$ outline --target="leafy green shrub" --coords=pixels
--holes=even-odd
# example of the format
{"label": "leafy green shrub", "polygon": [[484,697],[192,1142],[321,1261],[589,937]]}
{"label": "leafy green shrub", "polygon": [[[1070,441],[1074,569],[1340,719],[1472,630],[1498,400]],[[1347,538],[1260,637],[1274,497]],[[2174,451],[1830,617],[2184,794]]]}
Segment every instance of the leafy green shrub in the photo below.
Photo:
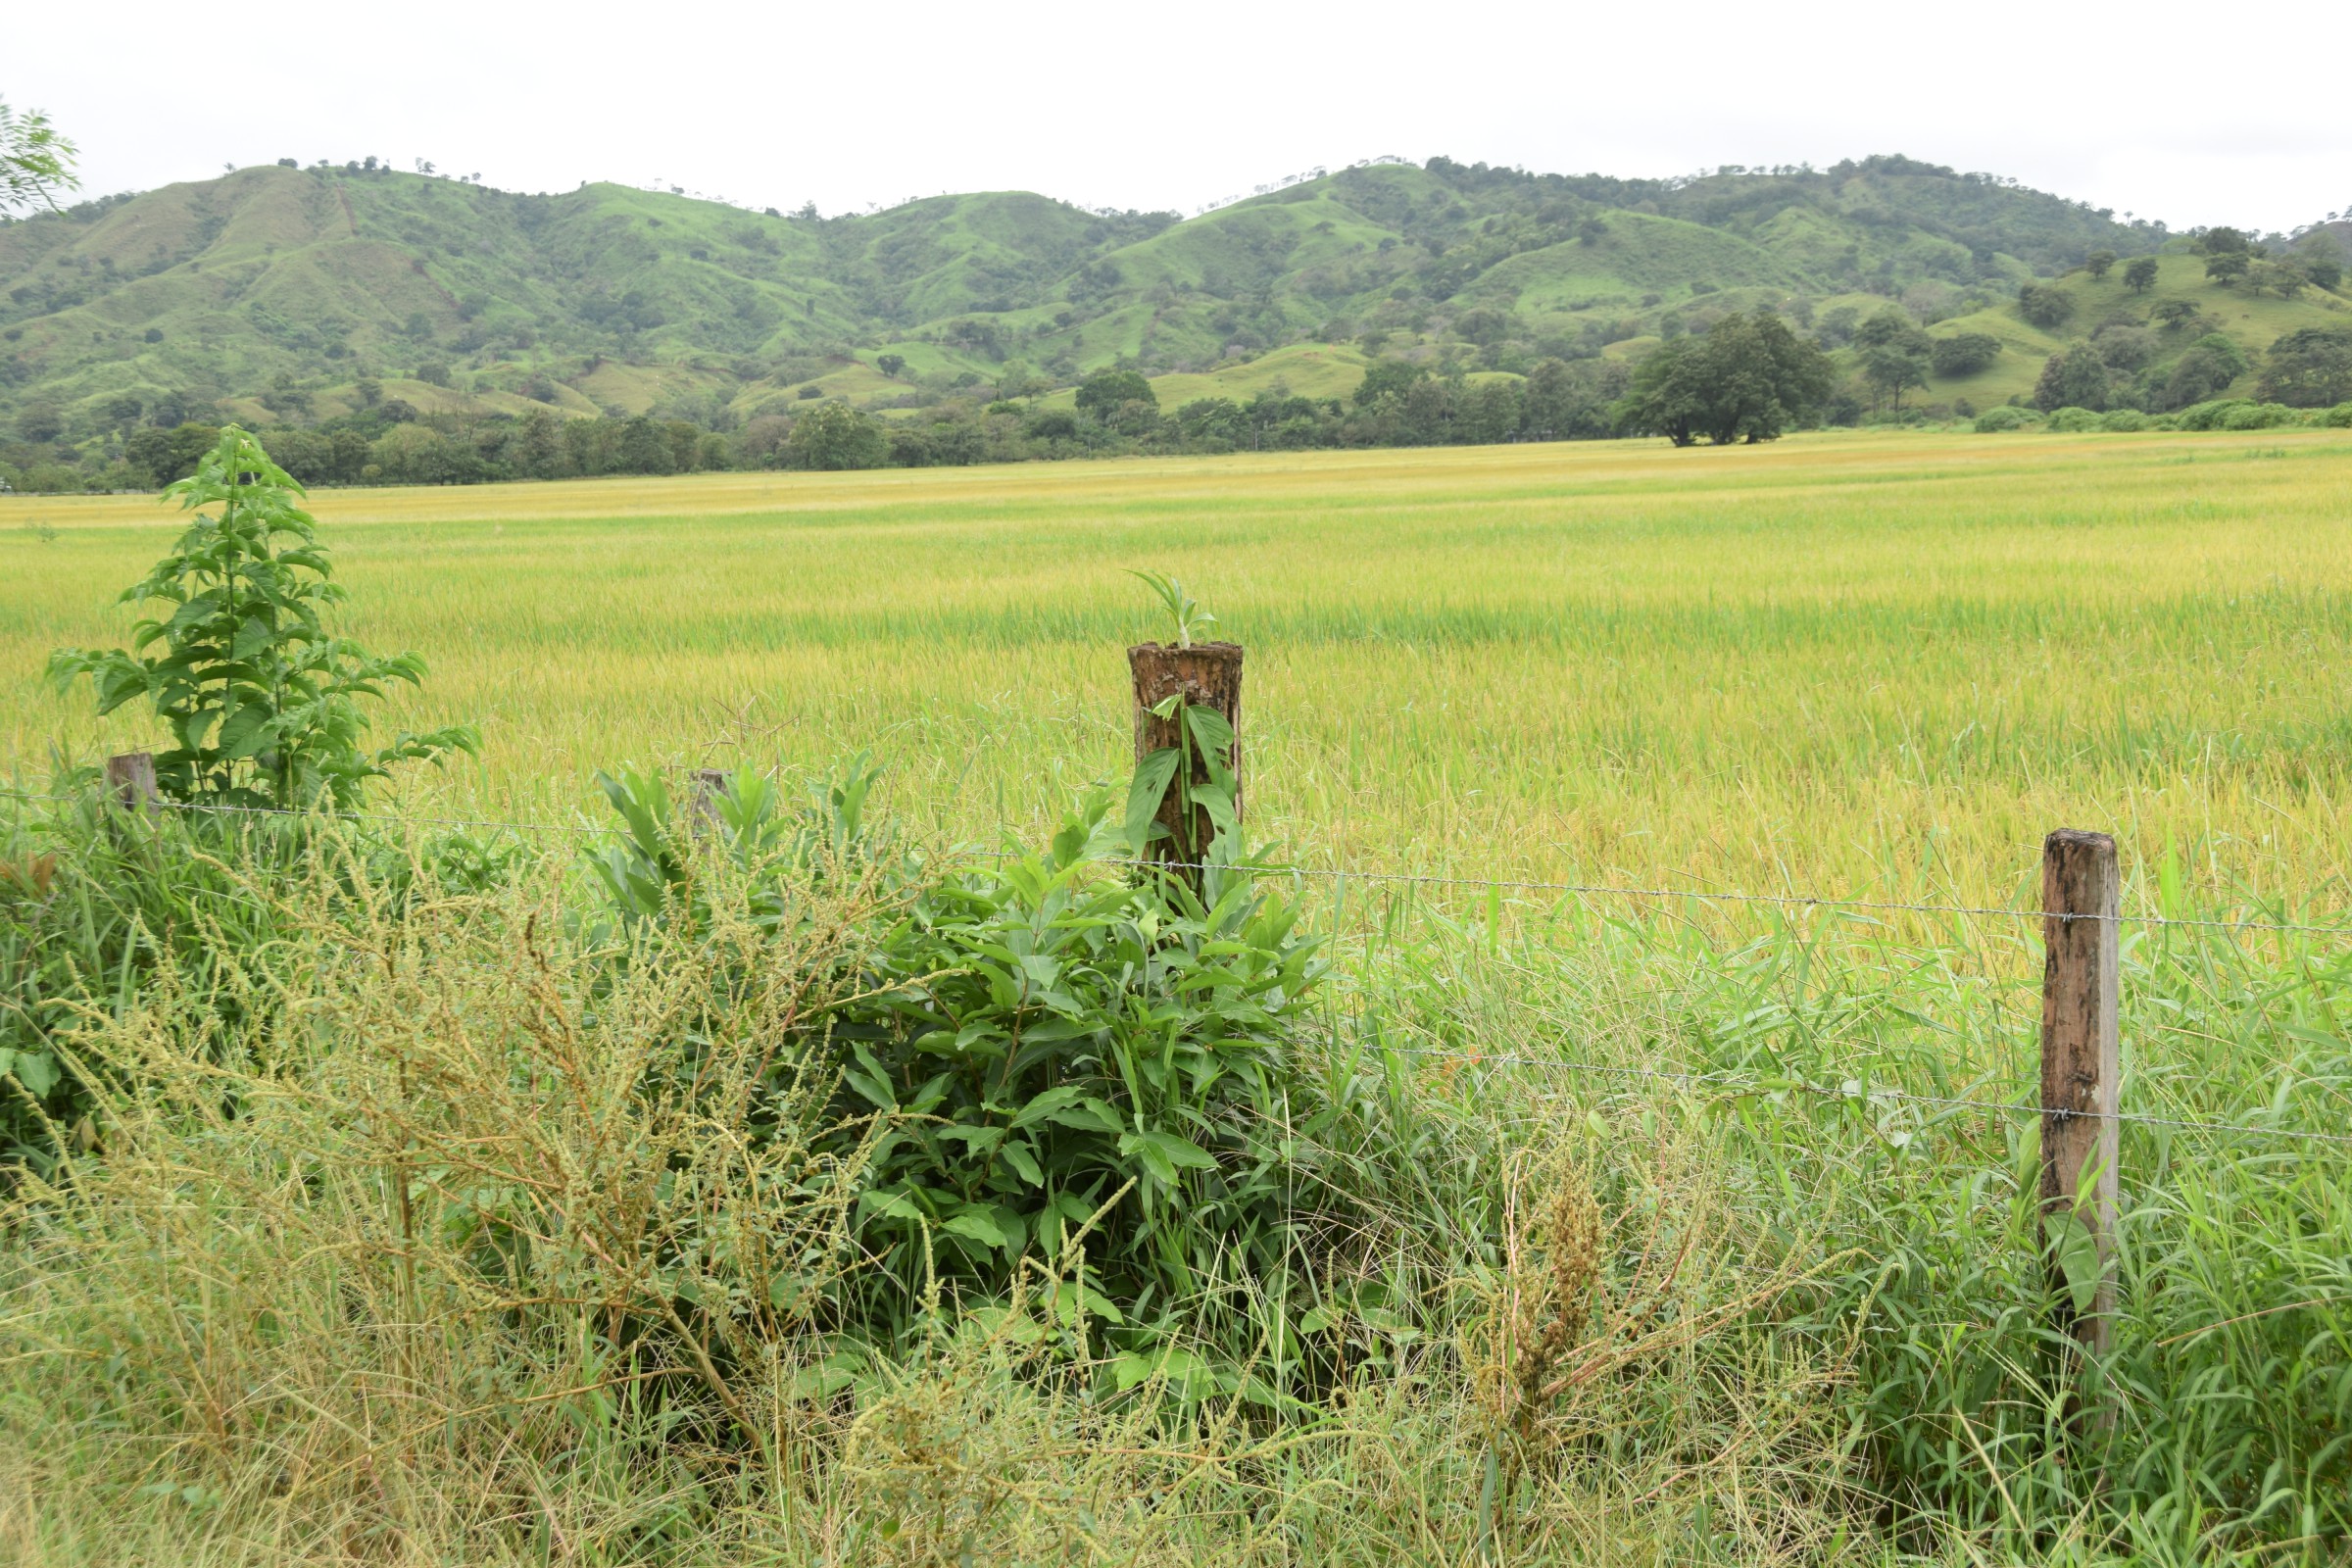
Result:
{"label": "leafy green shrub", "polygon": [[2065,407],[2052,412],[2045,427],[2050,431],[2060,433],[2082,433],[2102,429],[2103,416],[2094,411],[2079,407]]}
{"label": "leafy green shrub", "polygon": [[[857,1000],[837,1006],[785,1074],[838,1073],[835,1141],[873,1139],[855,1214],[857,1236],[877,1261],[840,1323],[858,1337],[904,1335],[935,1284],[973,1301],[1003,1299],[1021,1280],[1046,1291],[1065,1317],[1083,1308],[1140,1348],[1159,1342],[1179,1313],[1192,1326],[1212,1292],[1279,1276],[1296,1248],[1275,1127],[1305,1099],[1287,1049],[1321,975],[1316,942],[1297,932],[1298,906],[1269,896],[1249,873],[1211,866],[1196,890],[1178,875],[1117,876],[1131,844],[1107,794],[1091,798],[1045,851],[986,869],[926,874],[863,809],[876,773],[862,759],[791,811],[773,783],[747,772],[724,781],[700,849],[680,829],[665,790],[637,774],[605,781],[627,831],[591,862],[610,905],[626,926],[659,929],[669,943],[726,925],[708,906],[714,884],[738,888],[752,929],[794,930],[815,883],[879,871],[890,919],[860,950]],[[726,866],[723,880],[696,873],[712,855]],[[1230,1349],[1245,1354],[1249,1335],[1237,1328]]]}
{"label": "leafy green shrub", "polygon": [[1977,416],[1972,424],[1976,433],[1999,433],[2019,430],[2033,421],[2026,410],[2010,405],[2001,405],[1986,410]]}
{"label": "leafy green shrub", "polygon": [[2352,401],[2347,401],[2324,412],[2321,422],[2326,428],[2352,428]]}
{"label": "leafy green shrub", "polygon": [[2269,429],[2300,422],[2296,412],[2281,405],[2256,402],[2242,402],[2226,410],[2221,416],[2218,427],[2224,430],[2236,431]]}
{"label": "leafy green shrub", "polygon": [[345,598],[311,517],[298,504],[303,488],[272,463],[254,436],[230,424],[190,477],[166,489],[185,509],[219,506],[218,517],[201,512],[170,551],[120,602],[167,604],[169,614],[136,624],[132,651],[63,649],[51,655],[48,673],[63,687],[87,674],[96,686],[102,715],[145,696],[175,743],[154,759],[158,787],[172,800],[282,809],[356,806],[366,783],[404,760],[441,760],[455,751],[475,752],[479,738],[466,725],[400,736],[372,754],[360,745],[369,725],[359,699],[381,699],[389,682],[421,683],[425,663],[416,653],[381,658],[327,630],[321,612]]}
{"label": "leafy green shrub", "polygon": [[2174,416],[2181,430],[2208,431],[2220,428],[2220,421],[2225,412],[2243,400],[2217,400],[2193,404],[2178,410]]}
{"label": "leafy green shrub", "polygon": [[2100,428],[2106,431],[2124,433],[2143,431],[2149,428],[2149,416],[2141,411],[2130,409],[2109,411],[2102,418]]}

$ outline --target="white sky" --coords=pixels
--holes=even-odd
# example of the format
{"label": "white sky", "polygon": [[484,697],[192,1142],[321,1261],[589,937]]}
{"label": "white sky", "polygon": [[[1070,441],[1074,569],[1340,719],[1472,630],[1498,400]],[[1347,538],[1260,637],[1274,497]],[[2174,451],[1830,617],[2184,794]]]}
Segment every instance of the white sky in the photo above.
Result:
{"label": "white sky", "polygon": [[945,190],[1027,188],[1092,206],[1193,209],[1296,172],[1385,154],[1642,176],[1899,152],[2171,222],[2286,229],[2352,206],[2352,122],[2342,86],[2352,11],[2338,0],[2286,0],[2244,14],[2161,0],[2069,0],[2040,6],[1660,4],[844,4],[295,5],[270,0],[214,10],[139,0],[95,7],[15,0],[0,32],[0,95],[18,109],[45,108],[80,145],[87,192],[142,189],[245,164],[380,155],[406,170],[418,157],[509,189],[562,190],[588,179],[665,181],[750,205],[853,210]]}

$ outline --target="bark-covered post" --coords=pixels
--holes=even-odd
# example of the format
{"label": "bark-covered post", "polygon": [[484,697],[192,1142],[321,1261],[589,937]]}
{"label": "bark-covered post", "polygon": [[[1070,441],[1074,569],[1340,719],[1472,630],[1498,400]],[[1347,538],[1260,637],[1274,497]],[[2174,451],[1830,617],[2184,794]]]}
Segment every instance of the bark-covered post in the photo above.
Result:
{"label": "bark-covered post", "polygon": [[[2045,954],[2041,1039],[2041,1198],[2046,1264],[2059,1306],[2057,1327],[2080,1347],[2080,1385],[2087,1390],[2096,1380],[2095,1363],[2108,1352],[2116,1304],[2115,1237],[2118,1198],[2120,1045],[2119,931],[2120,882],[2114,839],[2103,833],[2059,829],[2045,840],[2042,887]],[[2079,1304],[2071,1281],[2080,1281],[2086,1267],[2095,1268],[2096,1287],[2086,1310]]]}
{"label": "bark-covered post", "polygon": [[[1186,703],[1215,709],[1233,728],[1236,735],[1226,761],[1234,779],[1234,806],[1237,821],[1243,812],[1243,751],[1241,737],[1241,698],[1244,651],[1237,643],[1209,642],[1183,647],[1159,644],[1136,645],[1129,650],[1133,699],[1134,754],[1138,764],[1154,752],[1180,744],[1180,714],[1161,719],[1152,710],[1172,695],[1181,694]],[[1173,788],[1162,801],[1156,819],[1169,833],[1143,850],[1145,858],[1176,866],[1197,866],[1203,861],[1214,835],[1207,809],[1196,807],[1188,823]],[[1192,782],[1207,782],[1205,764],[1188,747],[1184,754],[1192,765]],[[1199,870],[1181,873],[1198,886]]]}
{"label": "bark-covered post", "polygon": [[105,766],[110,797],[120,806],[153,814],[161,810],[161,801],[153,756],[147,752],[111,755]]}
{"label": "bark-covered post", "polygon": [[719,807],[729,776],[723,768],[695,768],[691,775],[691,797],[688,808],[689,829],[693,838],[700,840],[710,836],[721,824]]}

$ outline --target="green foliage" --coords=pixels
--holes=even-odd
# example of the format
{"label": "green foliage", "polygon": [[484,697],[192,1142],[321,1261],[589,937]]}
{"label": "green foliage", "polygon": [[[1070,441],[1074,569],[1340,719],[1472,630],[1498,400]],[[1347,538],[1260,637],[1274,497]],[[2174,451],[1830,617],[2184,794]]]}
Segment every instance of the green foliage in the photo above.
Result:
{"label": "green foliage", "polygon": [[1936,346],[1907,314],[1891,306],[1867,318],[1855,331],[1853,340],[1864,378],[1879,396],[1891,396],[1895,408],[1899,411],[1904,388],[1926,385]]}
{"label": "green foliage", "polygon": [[1216,618],[1186,592],[1180,582],[1163,573],[1132,569],[1129,574],[1144,582],[1169,612],[1178,648],[1191,648],[1197,634],[1215,624]]}
{"label": "green foliage", "polygon": [[2135,293],[2144,293],[2157,282],[2159,274],[2159,265],[2154,257],[2139,257],[2132,260],[2125,268],[2124,280],[2127,286]]}
{"label": "green foliage", "polygon": [[2299,408],[2328,407],[2352,397],[2352,327],[2307,327],[2278,338],[2265,357],[2259,394],[2262,399]]}
{"label": "green foliage", "polygon": [[1407,360],[1390,358],[1375,360],[1367,368],[1352,397],[1357,408],[1374,413],[1396,413],[1412,389],[1429,379],[1427,368]]}
{"label": "green foliage", "polygon": [[2253,259],[2243,251],[2230,250],[2208,256],[2204,268],[2206,276],[2221,287],[2228,288],[2246,277],[2253,268]]}
{"label": "green foliage", "polygon": [[1112,369],[1095,372],[1081,383],[1076,394],[1076,405],[1079,412],[1106,425],[1116,427],[1129,418],[1128,405],[1140,405],[1147,410],[1157,410],[1157,398],[1148,379],[1135,370]]}
{"label": "green foliage", "polygon": [[2082,407],[2062,407],[2051,412],[2045,427],[2054,433],[2082,433],[2104,429],[2103,417],[2098,412]]}
{"label": "green foliage", "polygon": [[2075,303],[2072,296],[2063,289],[2047,283],[2030,282],[2020,287],[2017,303],[2018,315],[2029,323],[2044,330],[2053,330],[2065,323],[2074,313]]}
{"label": "green foliage", "polygon": [[[1041,855],[1012,857],[987,872],[925,873],[865,811],[876,771],[860,758],[789,813],[775,785],[747,769],[722,781],[702,845],[681,828],[663,786],[638,774],[601,780],[625,831],[590,862],[611,910],[627,928],[658,933],[668,959],[638,944],[638,962],[707,962],[730,916],[713,903],[730,897],[760,941],[784,938],[812,916],[811,888],[829,882],[878,889],[882,913],[860,950],[855,999],[832,1006],[810,1044],[838,1081],[836,1157],[860,1152],[854,1233],[877,1263],[869,1279],[839,1302],[843,1330],[891,1342],[910,1332],[936,1280],[972,1304],[1002,1298],[1021,1281],[1071,1323],[1090,1316],[1137,1348],[1200,1321],[1210,1287],[1276,1278],[1296,1261],[1279,1148],[1265,1133],[1299,1091],[1287,1048],[1322,973],[1296,907],[1270,897],[1245,872],[1214,868],[1195,887],[1180,877],[1108,874],[1130,846],[1105,794],[1090,799]],[[1245,1314],[1223,1347],[1238,1359],[1253,1350]],[[812,1060],[778,1061],[777,1084],[805,1080]]]}
{"label": "green foliage", "polygon": [[2034,404],[2046,413],[2071,408],[2098,413],[2109,406],[2111,391],[2110,372],[2103,359],[2090,344],[2078,344],[2047,359],[2034,394]]}
{"label": "green foliage", "polygon": [[2084,262],[2084,270],[2094,281],[2104,279],[2113,268],[2118,259],[2114,251],[2101,249],[2089,253]]}
{"label": "green foliage", "polygon": [[[1208,1291],[1244,1280],[1272,1293],[1296,1264],[1287,1177],[1271,1130],[1298,1095],[1289,1046],[1321,975],[1313,942],[1297,932],[1298,908],[1267,896],[1247,873],[1210,871],[1198,896],[1183,878],[1152,876],[1134,883],[1102,874],[1101,857],[1124,849],[1099,797],[1057,834],[1052,850],[987,874],[947,878],[924,897],[876,965],[885,990],[869,1021],[844,1024],[844,1083],[860,1112],[891,1116],[898,1127],[859,1204],[868,1235],[913,1288],[922,1252],[981,1296],[1002,1296],[1028,1258],[1065,1277],[1074,1301],[1141,1334],[1161,1316],[1171,1328],[1202,1311]],[[1227,1352],[1248,1354],[1248,1313],[1228,1310]]]}
{"label": "green foliage", "polygon": [[1826,356],[1791,331],[1776,312],[1761,309],[1750,315],[1725,318],[1701,337],[1684,339],[1661,347],[1637,367],[1630,389],[1614,413],[1621,431],[1665,435],[1679,448],[1703,437],[1716,444],[1772,440],[1812,413],[1830,393],[1831,373]]}
{"label": "green foliage", "polygon": [[296,484],[250,434],[231,424],[192,475],[165,492],[197,516],[169,552],[120,602],[164,605],[169,612],[137,623],[131,651],[61,649],[49,658],[49,675],[61,685],[90,676],[102,715],[144,697],[173,741],[155,760],[158,785],[172,800],[285,809],[355,807],[369,779],[386,776],[394,763],[478,751],[478,736],[466,725],[400,735],[373,753],[361,744],[370,726],[361,699],[381,699],[389,682],[421,683],[425,663],[414,653],[382,658],[328,630],[323,613],[345,598]]}
{"label": "green foliage", "polygon": [[1963,332],[1951,336],[1935,339],[1931,352],[1931,368],[1936,377],[1949,379],[1973,375],[1990,367],[2003,351],[2000,340],[1987,333]]}
{"label": "green foliage", "polygon": [[793,466],[818,470],[845,470],[880,467],[890,459],[888,435],[874,419],[840,401],[825,401],[798,418],[793,425],[785,446]]}
{"label": "green foliage", "polygon": [[0,99],[0,213],[40,204],[56,212],[55,193],[78,188],[79,181],[74,171],[77,150],[74,143],[59,134],[44,113],[37,111],[19,115]]}
{"label": "green foliage", "polygon": [[1975,416],[1972,428],[1978,433],[1999,433],[2019,430],[2034,421],[2026,410],[2011,405],[2000,405],[1986,410]]}

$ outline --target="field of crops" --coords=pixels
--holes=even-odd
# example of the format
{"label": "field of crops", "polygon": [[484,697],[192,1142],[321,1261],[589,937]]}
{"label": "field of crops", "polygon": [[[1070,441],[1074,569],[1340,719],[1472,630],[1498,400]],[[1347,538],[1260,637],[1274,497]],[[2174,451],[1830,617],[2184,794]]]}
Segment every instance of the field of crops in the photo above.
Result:
{"label": "field of crops", "polygon": [[[432,662],[402,722],[478,721],[483,757],[377,791],[358,821],[122,816],[66,769],[152,736],[38,680],[51,646],[119,640],[129,616],[109,605],[176,526],[150,499],[0,500],[0,1126],[39,1170],[0,1206],[0,1558],[66,1563],[210,1561],[1356,1563],[2337,1563],[2352,1538],[2352,435],[1833,436],[1687,452],[1621,444],[317,494],[360,637]],[[2123,858],[2121,1153],[2114,1345],[2091,1377],[2050,1332],[2079,1277],[2038,1198],[2040,922],[1982,908],[1904,911],[1258,877],[1205,909],[1054,832],[1073,796],[1131,772],[1125,646],[1167,629],[1132,567],[1175,572],[1244,644],[1248,824],[1301,866],[2034,908],[2048,828],[2111,829]],[[875,810],[836,793],[798,817],[741,773],[718,835],[608,810],[597,771],[728,763],[820,775],[862,749],[890,769]],[[565,832],[446,836],[421,816],[565,824]],[[902,856],[889,816],[927,848],[1022,846],[1034,858]]]}
{"label": "field of crops", "polygon": [[[322,492],[313,499],[353,594],[351,625],[372,644],[423,652],[433,676],[403,719],[479,721],[486,757],[424,786],[439,805],[546,817],[583,810],[598,767],[738,759],[807,764],[871,747],[905,808],[974,839],[1042,825],[1078,784],[1119,773],[1128,744],[1123,644],[1153,633],[1147,598],[1123,568],[1152,566],[1183,577],[1247,648],[1251,829],[1304,860],[1500,875],[1999,899],[2027,884],[2041,832],[2063,824],[2115,830],[2133,873],[2171,849],[2209,887],[2346,903],[2348,730],[2342,679],[2352,634],[2352,440],[2301,434],[2132,437],[1826,436],[1724,452],[1605,444],[831,475],[766,474],[447,490]],[[133,723],[97,733],[83,698],[47,695],[38,668],[50,646],[120,639],[129,616],[109,602],[157,554],[172,520],[149,498],[0,501],[0,766],[39,777],[58,744],[85,754],[137,742]]]}

